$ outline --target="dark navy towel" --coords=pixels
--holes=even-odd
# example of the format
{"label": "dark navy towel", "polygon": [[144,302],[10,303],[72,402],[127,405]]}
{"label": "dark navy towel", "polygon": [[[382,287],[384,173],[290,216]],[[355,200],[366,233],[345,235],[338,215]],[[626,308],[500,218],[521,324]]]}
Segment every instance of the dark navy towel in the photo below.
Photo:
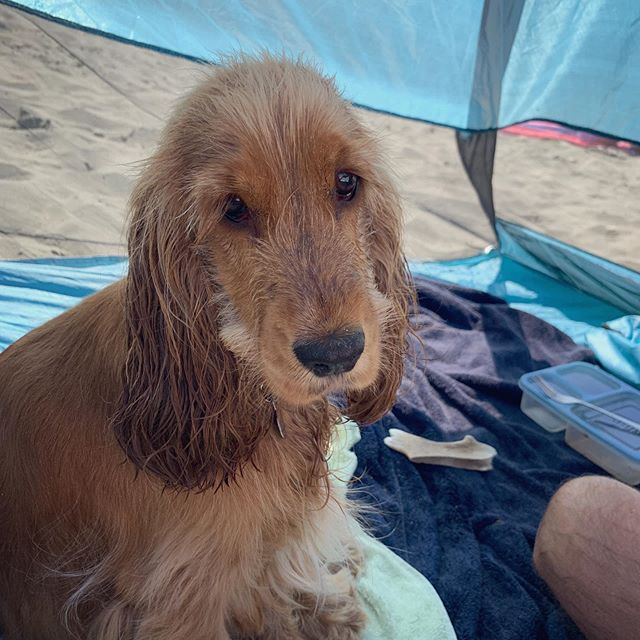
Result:
{"label": "dark navy towel", "polygon": [[[521,394],[517,382],[522,373],[574,360],[593,360],[590,352],[544,321],[509,307],[503,301],[489,294],[417,278],[419,308],[414,321],[424,345],[408,363],[396,406],[388,416],[362,432],[362,439],[356,448],[358,457],[359,497],[377,506],[377,514],[369,518],[374,534],[430,580],[442,598],[460,640],[563,640],[583,638],[532,569],[532,555],[535,533],[549,499],[563,481],[585,473],[603,473],[563,443],[563,434],[550,434],[528,419],[519,409]],[[435,440],[460,439],[466,432],[498,449],[494,470],[486,473],[411,463],[402,455],[387,448],[383,441],[391,426]]]}

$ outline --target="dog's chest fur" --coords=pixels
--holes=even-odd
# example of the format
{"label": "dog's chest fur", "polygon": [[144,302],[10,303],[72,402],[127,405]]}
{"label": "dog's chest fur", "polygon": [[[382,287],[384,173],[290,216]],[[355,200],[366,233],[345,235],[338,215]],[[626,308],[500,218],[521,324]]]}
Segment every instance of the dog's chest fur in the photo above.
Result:
{"label": "dog's chest fur", "polygon": [[[223,613],[231,621],[243,620],[243,632],[258,632],[263,625],[264,605],[275,601],[287,603],[295,592],[322,593],[327,564],[343,561],[345,545],[352,523],[344,509],[342,496],[322,478],[313,477],[314,463],[297,435],[282,439],[276,433],[260,447],[254,464],[250,463],[234,481],[216,491],[210,490],[200,493],[161,492],[147,505],[154,510],[146,515],[155,523],[141,539],[139,565],[135,570],[136,580],[132,584],[130,567],[122,582],[127,592],[121,594],[126,600],[135,599],[137,608],[144,605],[175,612],[184,610],[184,602],[191,602],[201,619]],[[115,549],[112,558],[116,560],[118,553]],[[119,572],[116,561],[112,568]],[[211,619],[211,626],[220,621]]]}

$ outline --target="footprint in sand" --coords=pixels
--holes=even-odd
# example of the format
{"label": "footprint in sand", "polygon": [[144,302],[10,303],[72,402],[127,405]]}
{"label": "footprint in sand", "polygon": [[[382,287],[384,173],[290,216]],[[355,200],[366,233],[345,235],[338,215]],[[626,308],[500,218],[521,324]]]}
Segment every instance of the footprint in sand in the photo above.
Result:
{"label": "footprint in sand", "polygon": [[44,119],[21,107],[19,113],[17,120],[18,127],[22,129],[46,129],[50,127],[51,123],[50,119]]}

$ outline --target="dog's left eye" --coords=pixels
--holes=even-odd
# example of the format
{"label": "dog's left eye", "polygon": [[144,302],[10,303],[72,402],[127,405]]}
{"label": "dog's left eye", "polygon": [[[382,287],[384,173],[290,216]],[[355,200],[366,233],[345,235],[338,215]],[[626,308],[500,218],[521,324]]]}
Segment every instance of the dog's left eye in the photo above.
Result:
{"label": "dog's left eye", "polygon": [[244,222],[250,218],[250,211],[245,202],[241,198],[234,196],[228,200],[224,214],[225,218],[234,223],[238,224]]}
{"label": "dog's left eye", "polygon": [[352,200],[356,193],[359,180],[358,176],[352,173],[342,171],[336,173],[336,187],[335,187],[337,199],[340,201],[348,201]]}

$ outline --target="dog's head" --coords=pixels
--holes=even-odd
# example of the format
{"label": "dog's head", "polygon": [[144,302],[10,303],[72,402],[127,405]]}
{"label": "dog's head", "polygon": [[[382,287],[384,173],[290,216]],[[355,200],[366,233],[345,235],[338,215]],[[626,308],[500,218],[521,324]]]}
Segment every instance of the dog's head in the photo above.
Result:
{"label": "dog's head", "polygon": [[[347,413],[359,422],[372,422],[390,408],[401,379],[410,288],[401,246],[401,217],[398,195],[386,171],[376,143],[329,80],[304,64],[266,57],[260,60],[242,59],[218,69],[179,106],[133,194],[127,305],[130,344],[124,395],[114,423],[121,442],[134,461],[161,475],[168,484],[200,485],[215,467],[237,466],[239,457],[248,457],[261,429],[248,426],[266,398],[292,410],[314,404],[332,392],[345,392],[349,401]],[[198,453],[195,468],[176,482],[167,468],[167,456],[180,460],[187,447]],[[184,476],[184,459],[174,467]]]}

